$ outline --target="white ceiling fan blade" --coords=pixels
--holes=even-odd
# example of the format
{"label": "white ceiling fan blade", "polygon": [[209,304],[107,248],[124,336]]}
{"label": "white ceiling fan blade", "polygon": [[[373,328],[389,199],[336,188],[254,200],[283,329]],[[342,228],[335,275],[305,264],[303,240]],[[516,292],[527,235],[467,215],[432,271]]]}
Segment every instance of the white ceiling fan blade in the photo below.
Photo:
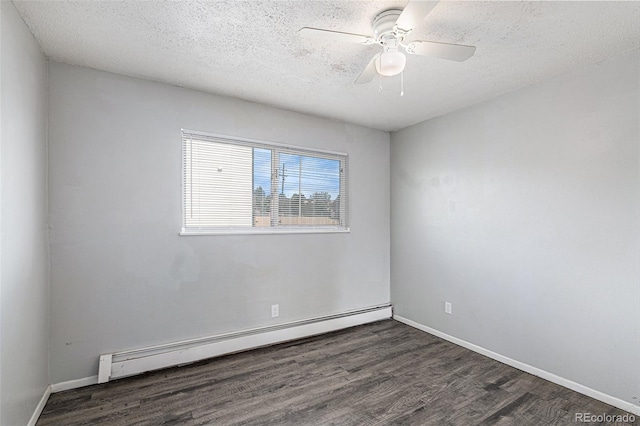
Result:
{"label": "white ceiling fan blade", "polygon": [[396,27],[405,32],[408,32],[412,30],[421,23],[424,18],[440,1],[410,0],[406,7],[403,10],[396,22]]}
{"label": "white ceiling fan blade", "polygon": [[408,44],[406,48],[407,53],[434,57],[462,62],[474,55],[476,47],[472,46],[424,41],[415,41]]}
{"label": "white ceiling fan blade", "polygon": [[359,84],[363,84],[371,82],[378,73],[376,69],[375,62],[379,55],[375,55],[359,76],[354,83]]}
{"label": "white ceiling fan blade", "polygon": [[305,27],[299,30],[299,34],[303,37],[310,38],[317,38],[327,40],[358,43],[365,44],[370,44],[374,42],[372,37],[356,34],[327,30]]}

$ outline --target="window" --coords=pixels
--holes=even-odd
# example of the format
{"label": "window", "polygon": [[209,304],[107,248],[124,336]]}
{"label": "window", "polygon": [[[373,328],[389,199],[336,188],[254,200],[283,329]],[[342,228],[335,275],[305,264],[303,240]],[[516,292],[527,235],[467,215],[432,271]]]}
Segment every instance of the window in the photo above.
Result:
{"label": "window", "polygon": [[183,130],[182,134],[183,150],[183,221],[182,234],[285,232],[332,232],[347,231],[347,155],[343,154],[215,135],[209,135]]}

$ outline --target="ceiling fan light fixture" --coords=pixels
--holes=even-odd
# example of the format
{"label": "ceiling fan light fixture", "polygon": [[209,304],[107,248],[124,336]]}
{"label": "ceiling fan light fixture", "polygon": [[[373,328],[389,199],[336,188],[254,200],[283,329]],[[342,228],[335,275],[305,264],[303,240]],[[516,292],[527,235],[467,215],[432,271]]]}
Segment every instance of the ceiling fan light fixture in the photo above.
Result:
{"label": "ceiling fan light fixture", "polygon": [[400,73],[404,70],[406,63],[406,57],[403,53],[396,50],[387,50],[381,54],[376,61],[376,69],[380,75],[387,76],[391,76],[396,75]]}

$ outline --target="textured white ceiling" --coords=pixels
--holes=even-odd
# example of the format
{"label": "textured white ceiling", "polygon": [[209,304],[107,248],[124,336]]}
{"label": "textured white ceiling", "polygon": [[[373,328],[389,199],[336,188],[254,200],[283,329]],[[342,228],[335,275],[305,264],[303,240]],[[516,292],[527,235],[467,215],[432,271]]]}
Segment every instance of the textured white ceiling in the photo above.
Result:
{"label": "textured white ceiling", "polygon": [[407,0],[356,1],[352,0],[314,1],[308,0],[155,1],[13,1],[47,56],[54,60],[158,81],[392,131],[437,116],[562,73],[640,48],[640,2],[441,2],[408,38],[478,46],[475,56],[463,63],[409,55],[404,75],[405,96],[399,97],[400,76],[384,78],[380,92],[378,78],[368,85],[354,85],[354,81],[380,47],[300,38],[297,30],[306,26],[370,35],[373,18],[384,9],[405,7]]}

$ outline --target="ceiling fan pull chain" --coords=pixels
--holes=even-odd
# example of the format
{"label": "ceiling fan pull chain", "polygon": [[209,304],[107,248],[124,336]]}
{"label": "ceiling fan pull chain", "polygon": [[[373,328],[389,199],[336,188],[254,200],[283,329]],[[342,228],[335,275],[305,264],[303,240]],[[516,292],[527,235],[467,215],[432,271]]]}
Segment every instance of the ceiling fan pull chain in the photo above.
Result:
{"label": "ceiling fan pull chain", "polygon": [[403,96],[404,94],[404,81],[403,77],[404,73],[402,70],[401,75],[401,89],[400,96]]}

